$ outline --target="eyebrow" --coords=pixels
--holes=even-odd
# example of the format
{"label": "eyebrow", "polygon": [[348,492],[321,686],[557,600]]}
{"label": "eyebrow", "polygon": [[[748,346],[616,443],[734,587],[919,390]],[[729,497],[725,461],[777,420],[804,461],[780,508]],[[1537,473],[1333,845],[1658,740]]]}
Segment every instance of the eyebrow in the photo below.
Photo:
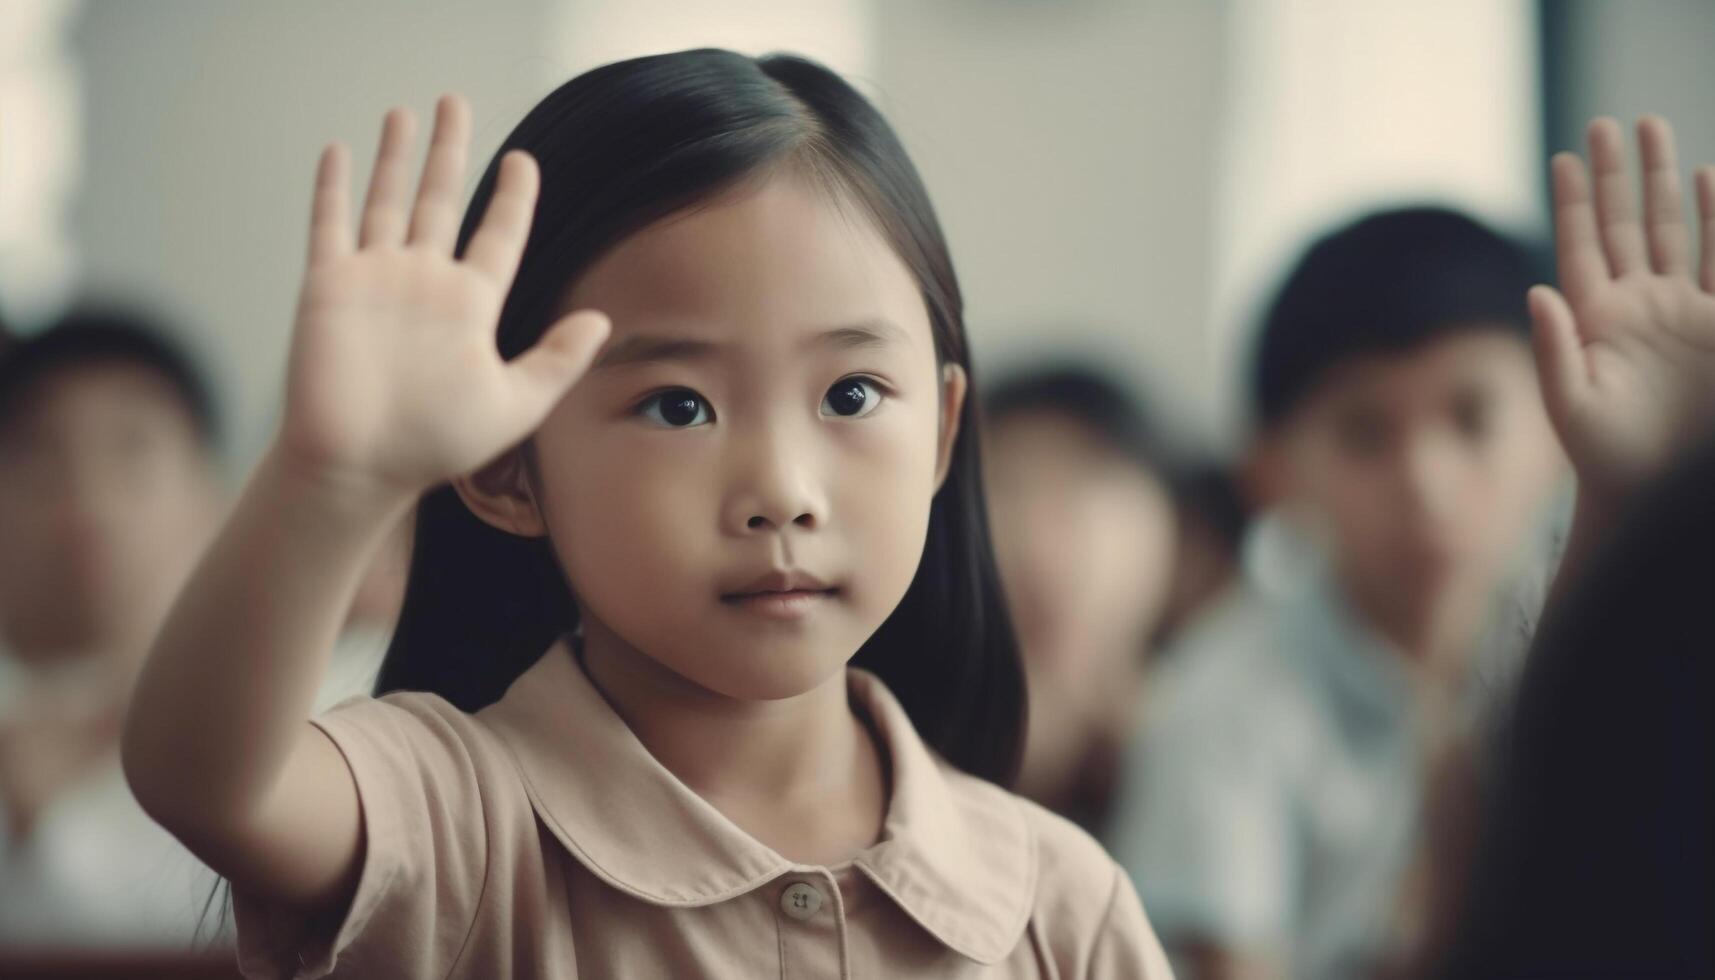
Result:
{"label": "eyebrow", "polygon": [[633,335],[607,345],[589,370],[593,372],[609,368],[649,362],[706,360],[717,352],[719,346],[711,342],[690,339],[641,335]]}
{"label": "eyebrow", "polygon": [[[591,367],[591,371],[645,363],[706,360],[718,354],[724,345],[715,342],[688,338],[638,334],[626,337],[607,346]],[[805,340],[805,346],[822,347],[840,351],[883,347],[907,341],[905,332],[890,320],[877,317],[820,331]]]}
{"label": "eyebrow", "polygon": [[893,343],[906,343],[908,338],[904,330],[890,320],[877,317],[822,331],[810,338],[808,344],[839,350],[867,349],[887,346]]}

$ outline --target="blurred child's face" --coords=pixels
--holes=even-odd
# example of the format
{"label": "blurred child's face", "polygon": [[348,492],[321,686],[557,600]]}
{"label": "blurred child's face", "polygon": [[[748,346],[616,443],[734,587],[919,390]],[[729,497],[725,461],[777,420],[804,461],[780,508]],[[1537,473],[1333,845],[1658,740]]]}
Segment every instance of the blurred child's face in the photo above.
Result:
{"label": "blurred child's face", "polygon": [[588,642],[616,642],[710,691],[748,701],[803,693],[836,674],[901,600],[920,562],[934,492],[952,440],[964,389],[962,372],[938,366],[926,307],[913,276],[855,207],[843,208],[797,178],[781,176],[662,221],[624,241],[579,279],[567,305],[604,311],[613,321],[613,334],[593,368],[549,417],[534,440],[539,511],[581,607]]}
{"label": "blurred child's face", "polygon": [[188,414],[171,386],[146,368],[117,364],[80,366],[46,376],[29,390],[0,435],[0,622],[9,643],[24,655],[72,652],[108,645],[146,644],[154,622],[197,557],[217,517],[217,489],[211,465]]}
{"label": "blurred child's face", "polygon": [[1524,542],[1561,471],[1561,456],[1540,401],[1530,350],[1524,341],[1498,329],[1451,332],[1425,346],[1402,354],[1366,356],[1337,369],[1284,424],[1274,446],[1284,465],[1286,505],[1323,533],[1347,596],[1384,625],[1416,631],[1428,618],[1451,610],[1477,616]]}
{"label": "blurred child's face", "polygon": [[1043,410],[1006,417],[987,433],[988,480],[997,556],[1025,658],[1033,680],[1049,680],[1074,687],[1112,677],[1114,670],[1138,661],[1167,594],[1175,539],[1175,519],[1169,498],[1159,479],[1113,450],[1075,419]]}

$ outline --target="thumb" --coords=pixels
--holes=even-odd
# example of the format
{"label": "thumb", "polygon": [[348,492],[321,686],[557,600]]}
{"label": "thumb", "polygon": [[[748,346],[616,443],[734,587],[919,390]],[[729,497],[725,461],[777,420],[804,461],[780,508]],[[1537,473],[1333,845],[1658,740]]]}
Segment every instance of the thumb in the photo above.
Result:
{"label": "thumb", "polygon": [[596,310],[579,310],[566,315],[550,327],[534,346],[515,359],[510,366],[531,412],[543,417],[582,376],[609,335],[612,326],[606,315]]}
{"label": "thumb", "polygon": [[1588,363],[1573,313],[1561,293],[1548,285],[1537,285],[1529,291],[1527,301],[1534,324],[1532,339],[1545,404],[1557,427],[1566,420],[1585,399],[1589,384]]}

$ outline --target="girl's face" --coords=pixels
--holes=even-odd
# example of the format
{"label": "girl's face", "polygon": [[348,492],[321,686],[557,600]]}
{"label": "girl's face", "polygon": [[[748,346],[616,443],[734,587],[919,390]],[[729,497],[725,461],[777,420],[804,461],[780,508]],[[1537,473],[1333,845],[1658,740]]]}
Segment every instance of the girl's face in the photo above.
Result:
{"label": "girl's face", "polygon": [[600,309],[612,319],[613,334],[592,368],[543,424],[535,439],[535,509],[578,598],[588,642],[617,643],[709,691],[744,700],[777,699],[810,690],[836,673],[895,608],[915,575],[924,545],[931,503],[949,459],[966,384],[960,369],[938,367],[927,310],[914,277],[856,206],[844,207],[801,178],[778,176],[658,223],[625,240],[578,279],[566,307]]}

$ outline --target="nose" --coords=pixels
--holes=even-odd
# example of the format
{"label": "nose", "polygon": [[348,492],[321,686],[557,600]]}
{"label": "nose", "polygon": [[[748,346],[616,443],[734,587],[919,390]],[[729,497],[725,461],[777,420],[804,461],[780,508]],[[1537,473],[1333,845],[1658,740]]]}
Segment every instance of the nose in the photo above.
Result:
{"label": "nose", "polygon": [[1458,504],[1456,486],[1460,465],[1456,449],[1448,439],[1429,434],[1421,434],[1408,441],[1403,450],[1404,456],[1402,461],[1404,500],[1408,513],[1431,525],[1438,525],[1452,517]]}
{"label": "nose", "polygon": [[827,518],[827,503],[814,474],[815,466],[809,448],[785,432],[758,433],[750,452],[736,454],[739,467],[726,508],[724,524],[730,534],[747,535],[781,531],[790,526],[809,531],[819,528]]}

